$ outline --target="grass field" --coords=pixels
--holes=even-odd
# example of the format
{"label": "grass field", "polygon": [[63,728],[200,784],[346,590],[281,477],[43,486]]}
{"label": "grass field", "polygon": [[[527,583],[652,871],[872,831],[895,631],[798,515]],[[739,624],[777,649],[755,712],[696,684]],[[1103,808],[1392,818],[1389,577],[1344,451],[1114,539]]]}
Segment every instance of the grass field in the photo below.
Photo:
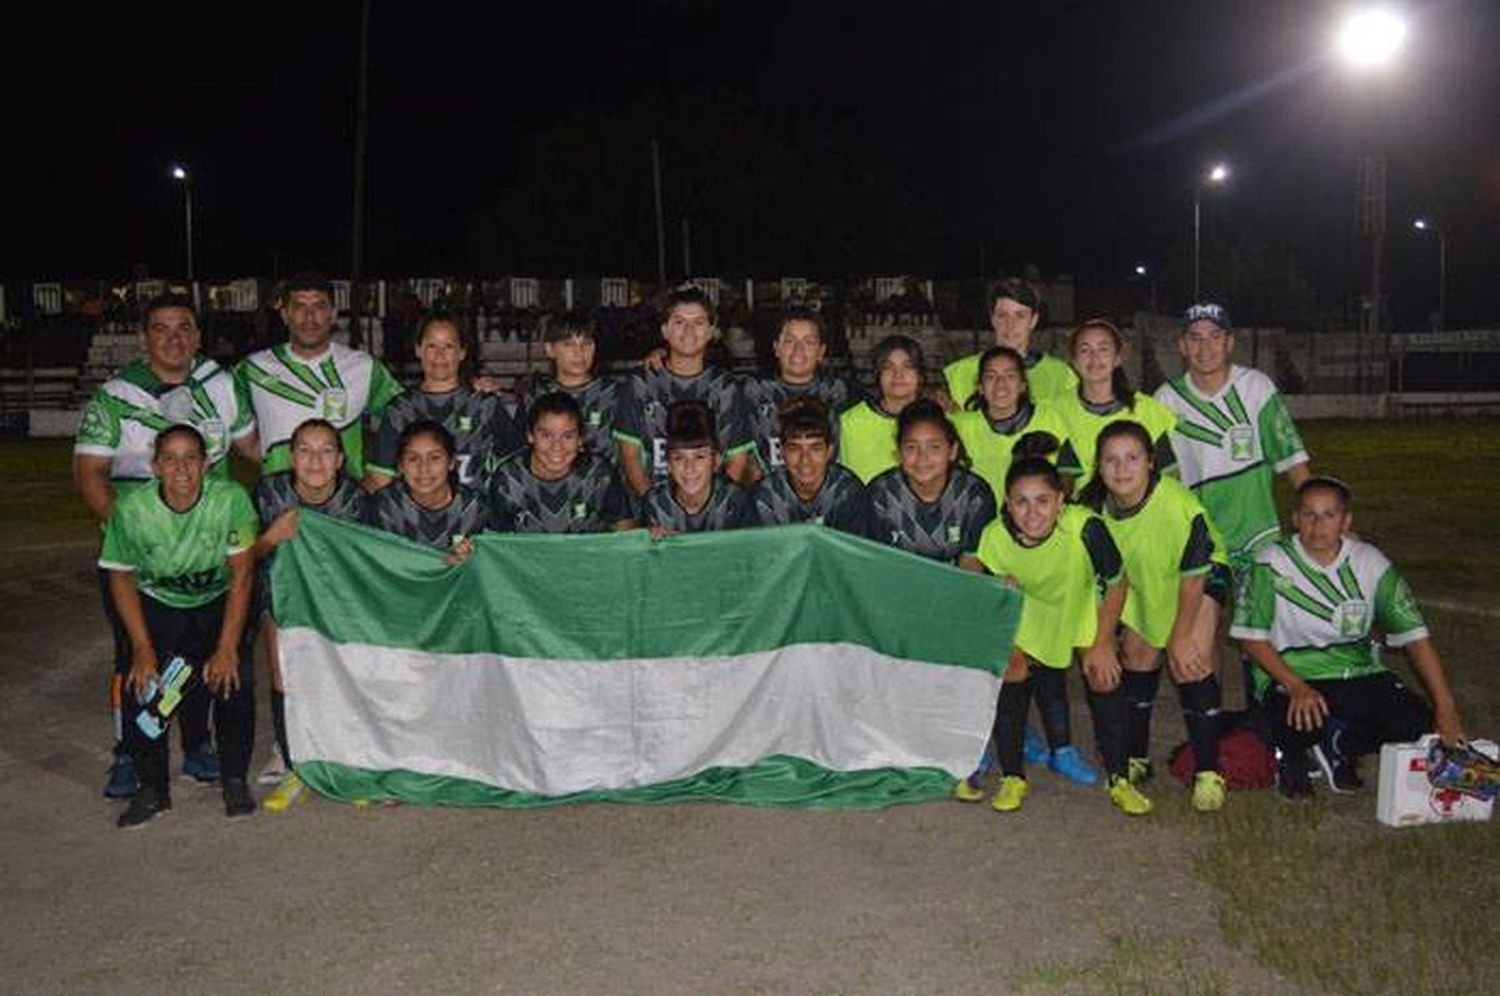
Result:
{"label": "grass field", "polygon": [[[1492,920],[1500,901],[1500,835],[1492,824],[1390,831],[1373,822],[1373,788],[1355,797],[1320,796],[1311,806],[1286,806],[1273,792],[1237,793],[1224,812],[1209,820],[1192,813],[1182,792],[1159,791],[1154,823],[1170,835],[1181,862],[1212,890],[1216,926],[1229,946],[1309,992],[1488,993],[1500,990],[1500,946]],[[1490,661],[1500,634],[1500,545],[1492,496],[1500,486],[1500,421],[1457,422],[1324,422],[1303,426],[1316,469],[1345,478],[1355,490],[1356,530],[1391,555],[1424,601],[1471,734],[1500,736],[1500,676]],[[995,989],[1031,993],[1224,993],[1242,991],[1231,979],[1197,958],[1190,933],[1148,933],[1122,923],[1101,946],[1068,958],[1017,963]],[[14,553],[13,572],[40,577],[62,550],[83,558],[96,533],[67,481],[68,443],[50,441],[0,444],[0,472],[15,484],[0,493],[0,544]],[[1373,787],[1374,762],[1367,758],[1363,774]],[[1150,896],[1151,881],[1131,883]],[[1174,897],[1161,894],[1150,901],[1171,904]]]}

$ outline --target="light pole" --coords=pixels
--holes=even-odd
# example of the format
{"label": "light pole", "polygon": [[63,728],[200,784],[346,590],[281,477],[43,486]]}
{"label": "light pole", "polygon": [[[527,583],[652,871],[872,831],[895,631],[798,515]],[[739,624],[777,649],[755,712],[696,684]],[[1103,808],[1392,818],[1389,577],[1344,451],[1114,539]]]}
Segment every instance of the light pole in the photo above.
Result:
{"label": "light pole", "polygon": [[[1408,31],[1407,21],[1393,6],[1376,4],[1358,7],[1347,13],[1339,24],[1335,40],[1336,53],[1345,66],[1359,75],[1388,74],[1405,44]],[[1377,337],[1382,329],[1382,267],[1385,235],[1386,159],[1377,134],[1375,153],[1363,161],[1356,175],[1360,207],[1359,223],[1364,232],[1371,237],[1371,267],[1368,332]]]}
{"label": "light pole", "polygon": [[1425,232],[1432,232],[1437,236],[1439,253],[1438,288],[1438,300],[1435,326],[1437,331],[1441,331],[1445,328],[1446,306],[1446,278],[1447,262],[1446,231],[1444,227],[1434,221],[1424,218],[1418,218],[1413,223],[1414,229]]}
{"label": "light pole", "polygon": [[1201,299],[1201,207],[1202,193],[1206,185],[1223,185],[1229,179],[1230,171],[1227,164],[1221,162],[1211,165],[1198,179],[1194,185],[1193,208],[1193,288],[1192,303],[1198,303]]}
{"label": "light pole", "polygon": [[194,279],[193,215],[192,208],[191,179],[184,165],[174,165],[170,172],[171,177],[182,184],[185,201],[185,231],[187,279],[190,285]]}

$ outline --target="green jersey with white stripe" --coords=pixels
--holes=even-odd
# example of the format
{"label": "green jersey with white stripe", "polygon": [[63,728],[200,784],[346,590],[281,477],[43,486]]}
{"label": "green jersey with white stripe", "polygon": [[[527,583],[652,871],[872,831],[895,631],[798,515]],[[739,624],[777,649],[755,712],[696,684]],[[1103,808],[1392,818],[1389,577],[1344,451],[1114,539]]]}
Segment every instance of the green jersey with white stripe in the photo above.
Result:
{"label": "green jersey with white stripe", "polygon": [[188,511],[176,512],[164,502],[159,487],[139,487],[117,500],[106,526],[99,567],[133,573],[140,592],[172,608],[195,608],[209,603],[228,592],[230,574],[227,558],[250,548],[257,537],[257,515],[244,488],[232,480],[204,479],[200,498]]}
{"label": "green jersey with white stripe", "polygon": [[1180,479],[1195,491],[1221,533],[1236,569],[1247,569],[1257,550],[1280,532],[1273,494],[1274,476],[1308,460],[1308,455],[1283,400],[1270,378],[1256,370],[1234,365],[1222,388],[1212,396],[1202,395],[1184,374],[1161,385],[1154,397],[1178,416],[1172,442]]}
{"label": "green jersey with white stripe", "polygon": [[145,361],[134,362],[99,388],[83,411],[74,449],[75,454],[107,457],[111,460],[110,475],[118,496],[153,479],[152,461],[157,433],[175,424],[190,424],[202,434],[208,451],[208,475],[227,479],[230,444],[255,430],[251,409],[240,402],[232,377],[213,360],[199,355],[182,384],[170,384],[160,380]]}
{"label": "green jersey with white stripe", "polygon": [[[1255,561],[1246,595],[1238,600],[1231,634],[1235,639],[1269,641],[1293,672],[1305,680],[1349,679],[1385,670],[1372,630],[1379,628],[1387,645],[1398,648],[1430,635],[1413,593],[1387,557],[1372,545],[1347,536],[1333,562],[1325,567],[1312,560],[1295,535],[1281,539],[1262,550]],[[1255,672],[1256,688],[1263,693],[1271,679],[1258,667]]]}
{"label": "green jersey with white stripe", "polygon": [[369,354],[332,341],[319,357],[304,359],[293,353],[289,345],[284,343],[254,353],[240,362],[234,374],[244,404],[254,410],[263,457],[262,474],[290,468],[290,436],[303,421],[322,417],[340,430],[348,474],[357,481],[364,475],[362,422],[365,415],[378,416],[403,389],[385,366]]}

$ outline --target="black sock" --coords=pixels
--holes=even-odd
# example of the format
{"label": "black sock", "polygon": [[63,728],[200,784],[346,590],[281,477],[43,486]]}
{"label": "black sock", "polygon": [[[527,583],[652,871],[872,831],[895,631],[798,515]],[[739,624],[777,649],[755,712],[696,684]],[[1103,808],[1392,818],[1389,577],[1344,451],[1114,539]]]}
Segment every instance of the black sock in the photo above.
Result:
{"label": "black sock", "polygon": [[1124,671],[1122,675],[1121,687],[1126,703],[1126,749],[1128,757],[1150,758],[1150,731],[1155,697],[1158,691],[1161,673],[1159,668],[1148,672]]}
{"label": "black sock", "polygon": [[1048,746],[1053,749],[1069,745],[1071,740],[1069,705],[1066,683],[1066,671],[1037,664],[1030,668],[1030,681]]}
{"label": "black sock", "polygon": [[1029,681],[1015,682],[1005,680],[1000,690],[993,733],[999,767],[1003,776],[1024,776],[1024,765],[1022,751],[1031,690]]}
{"label": "black sock", "polygon": [[1217,771],[1219,762],[1219,718],[1221,703],[1220,689],[1214,675],[1195,682],[1177,685],[1189,738],[1194,754],[1197,771]]}
{"label": "black sock", "polygon": [[1093,714],[1095,738],[1106,772],[1110,776],[1125,777],[1127,772],[1127,756],[1125,748],[1126,701],[1121,689],[1118,685],[1113,691],[1102,693],[1090,690],[1089,699]]}
{"label": "black sock", "polygon": [[285,717],[285,697],[284,692],[272,688],[270,697],[274,731],[277,745],[285,766],[290,769],[292,765],[287,737]]}

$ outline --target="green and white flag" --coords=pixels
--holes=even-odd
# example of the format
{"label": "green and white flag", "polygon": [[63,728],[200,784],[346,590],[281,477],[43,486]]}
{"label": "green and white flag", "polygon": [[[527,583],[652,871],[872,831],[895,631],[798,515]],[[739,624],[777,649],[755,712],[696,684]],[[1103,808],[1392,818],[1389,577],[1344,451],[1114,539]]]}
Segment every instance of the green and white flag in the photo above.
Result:
{"label": "green and white flag", "polygon": [[991,726],[998,689],[1020,614],[1021,596],[997,581],[813,525],[680,536],[653,542],[645,531],[597,536],[482,535],[469,562],[450,569],[439,552],[372,530],[305,513],[296,538],[279,550],[272,570],[291,750],[304,781],[330,797],[466,805],[530,806],[567,801],[671,802],[706,799],[777,805],[872,806],[937,797],[976,766]]}

